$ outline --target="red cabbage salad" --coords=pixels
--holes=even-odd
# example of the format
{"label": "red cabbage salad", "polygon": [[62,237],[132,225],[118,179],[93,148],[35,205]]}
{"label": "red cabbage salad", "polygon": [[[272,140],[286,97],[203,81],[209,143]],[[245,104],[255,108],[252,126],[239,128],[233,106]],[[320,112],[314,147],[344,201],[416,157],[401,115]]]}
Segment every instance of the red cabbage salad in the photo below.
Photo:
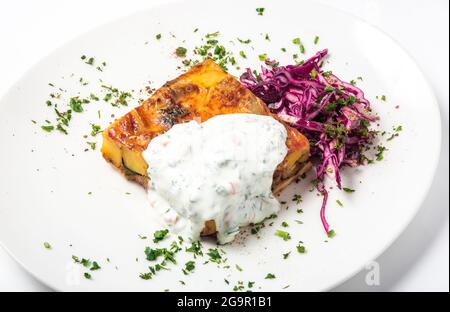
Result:
{"label": "red cabbage salad", "polygon": [[311,149],[311,156],[316,172],[314,183],[319,193],[324,196],[320,213],[322,224],[328,236],[332,231],[327,221],[325,212],[328,198],[328,193],[325,187],[324,180],[326,176],[335,180],[338,188],[342,189],[340,170],[344,165],[354,167],[365,164],[366,159],[364,152],[376,137],[376,131],[370,129],[371,124],[379,119],[372,112],[369,101],[365,98],[362,90],[355,86],[354,82],[349,83],[341,80],[330,71],[323,71],[321,66],[328,49],[319,52],[309,59],[297,65],[278,66],[277,62],[270,60],[266,60],[267,67],[262,66],[260,74],[249,69],[240,77],[240,81],[257,96],[265,102],[272,112],[285,122],[301,131],[310,141]]}

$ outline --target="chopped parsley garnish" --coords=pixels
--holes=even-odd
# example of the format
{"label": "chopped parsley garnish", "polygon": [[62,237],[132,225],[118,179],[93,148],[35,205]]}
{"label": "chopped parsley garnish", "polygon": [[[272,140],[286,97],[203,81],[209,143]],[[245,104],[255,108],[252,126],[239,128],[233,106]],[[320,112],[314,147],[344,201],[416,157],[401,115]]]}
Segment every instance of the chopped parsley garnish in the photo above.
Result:
{"label": "chopped parsley garnish", "polygon": [[238,38],[237,39],[238,41],[243,44],[247,44],[251,43],[251,39],[246,39],[246,40]]}
{"label": "chopped parsley garnish", "polygon": [[259,60],[261,61],[265,61],[267,57],[267,54],[261,54],[259,55],[258,56]]}
{"label": "chopped parsley garnish", "polygon": [[303,254],[304,252],[305,254],[306,250],[305,246],[300,243],[299,244],[296,248],[298,252],[299,253]]}
{"label": "chopped parsley garnish", "polygon": [[379,98],[383,101],[386,101],[387,99],[385,95],[383,95]]}
{"label": "chopped parsley garnish", "polygon": [[86,142],[86,144],[88,144],[91,149],[92,150],[96,150],[96,144],[98,143],[94,142]]}
{"label": "chopped parsley garnish", "polygon": [[160,230],[155,232],[154,235],[154,240],[152,240],[156,243],[157,243],[161,241],[168,235],[169,231],[170,230],[164,229],[166,230]]}
{"label": "chopped parsley garnish", "polygon": [[253,287],[255,283],[256,282],[253,282],[249,281],[248,284],[247,288],[248,287],[249,288],[253,288]]}
{"label": "chopped parsley garnish", "polygon": [[132,97],[131,93],[123,91],[119,91],[118,89],[111,86],[102,85],[101,87],[107,91],[108,91],[103,100],[106,102],[110,102],[113,98],[113,100],[110,104],[115,107],[119,107],[120,105],[124,106],[128,106],[128,99],[132,98]]}
{"label": "chopped parsley garnish", "polygon": [[247,57],[244,51],[239,51],[239,55],[243,58],[247,58]]}
{"label": "chopped parsley garnish", "polygon": [[302,196],[298,194],[295,194],[292,199],[292,201],[297,203],[298,204],[302,202]]}
{"label": "chopped parsley garnish", "polygon": [[242,272],[243,270],[240,266],[236,264],[235,266],[238,271]]}
{"label": "chopped parsley garnish", "polygon": [[186,275],[187,275],[195,269],[195,262],[193,261],[188,261],[185,265],[184,269],[182,269],[183,273]]}
{"label": "chopped parsley garnish", "polygon": [[343,203],[339,200],[336,200],[336,202],[339,206],[343,207]]}
{"label": "chopped parsley garnish", "polygon": [[82,99],[77,96],[70,99],[70,103],[69,104],[71,108],[74,112],[80,113],[84,111],[83,106],[81,105],[90,103],[91,102],[87,99]]}
{"label": "chopped parsley garnish", "polygon": [[94,271],[102,269],[101,268],[97,262],[95,260],[94,262],[93,260],[92,265],[90,269],[90,271]]}
{"label": "chopped parsley garnish", "polygon": [[281,50],[282,52],[286,52],[286,48],[281,48]]}
{"label": "chopped parsley garnish", "polygon": [[55,127],[51,125],[49,126],[41,126],[41,129],[47,132],[52,132],[55,128]]}
{"label": "chopped parsley garnish", "polygon": [[380,161],[384,159],[384,155],[383,154],[385,150],[386,152],[387,148],[385,147],[380,144],[380,145],[377,146],[377,153],[375,154],[377,162],[378,161]]}
{"label": "chopped parsley garnish", "polygon": [[260,8],[256,8],[256,11],[259,16],[262,16],[264,14],[265,8],[261,7]]}
{"label": "chopped parsley garnish", "polygon": [[95,137],[97,134],[101,133],[101,127],[100,125],[92,124],[91,125],[92,130],[91,132],[91,136]]}
{"label": "chopped parsley garnish", "polygon": [[243,281],[238,281],[237,285],[234,286],[233,291],[240,291],[244,290],[244,286]]}
{"label": "chopped parsley garnish", "polygon": [[265,40],[270,41],[269,33],[268,35],[266,32],[265,36]]}
{"label": "chopped parsley garnish", "polygon": [[44,242],[44,244],[43,244],[46,249],[52,249],[52,247],[48,242]]}
{"label": "chopped parsley garnish", "polygon": [[327,86],[323,89],[327,92],[331,92],[330,93],[334,91],[335,90],[334,87],[333,87],[329,85]]}
{"label": "chopped parsley garnish", "polygon": [[141,279],[146,280],[150,280],[152,278],[153,274],[149,272],[145,273],[141,273],[139,276]]}
{"label": "chopped parsley garnish", "polygon": [[160,40],[162,36],[161,34],[158,34],[154,37],[158,40]]}
{"label": "chopped parsley garnish", "polygon": [[289,227],[288,223],[286,222],[282,222],[281,226],[287,228],[285,227]]}
{"label": "chopped parsley garnish", "polygon": [[194,259],[197,256],[203,256],[202,247],[200,241],[196,241],[192,242],[190,247],[185,249],[186,252],[190,252],[194,254]]}
{"label": "chopped parsley garnish", "polygon": [[95,59],[93,57],[87,58],[86,54],[85,56],[84,54],[82,57],[81,55],[81,60],[85,61],[86,64],[90,65],[94,65]]}
{"label": "chopped parsley garnish", "polygon": [[283,259],[287,259],[291,253],[292,252],[288,252],[288,253],[283,254]]}
{"label": "chopped parsley garnish", "polygon": [[187,49],[183,47],[179,47],[175,50],[175,54],[179,57],[185,57],[187,52]]}
{"label": "chopped parsley garnish", "polygon": [[92,278],[91,274],[90,274],[86,272],[85,274],[84,272],[84,277],[89,280]]}
{"label": "chopped parsley garnish", "polygon": [[268,273],[265,278],[266,279],[274,279],[277,277],[272,273]]}
{"label": "chopped parsley garnish", "polygon": [[343,190],[348,193],[352,193],[356,191],[355,190],[347,187],[343,187]]}
{"label": "chopped parsley garnish", "polygon": [[316,35],[314,39],[314,44],[318,44],[319,40],[319,36]]}
{"label": "chopped parsley garnish", "polygon": [[145,255],[146,255],[146,259],[149,261],[153,261],[157,259],[158,257],[163,255],[164,253],[164,249],[153,249],[149,247],[146,247],[144,251]]}
{"label": "chopped parsley garnish", "polygon": [[207,255],[209,256],[209,259],[211,262],[220,263],[222,259],[222,257],[219,252],[217,248],[213,249],[210,248],[208,251]]}
{"label": "chopped parsley garnish", "polygon": [[328,238],[332,238],[336,235],[335,230],[331,229],[333,230],[330,230],[327,234]]}
{"label": "chopped parsley garnish", "polygon": [[89,267],[91,265],[91,261],[88,259],[83,258],[80,262],[84,267]]}
{"label": "chopped parsley garnish", "polygon": [[285,241],[290,240],[291,238],[290,234],[288,232],[280,230],[278,230],[275,232],[275,236],[277,236],[281,238]]}
{"label": "chopped parsley garnish", "polygon": [[294,45],[298,45],[300,50],[300,53],[305,54],[305,48],[300,38],[297,37],[292,40],[292,42]]}

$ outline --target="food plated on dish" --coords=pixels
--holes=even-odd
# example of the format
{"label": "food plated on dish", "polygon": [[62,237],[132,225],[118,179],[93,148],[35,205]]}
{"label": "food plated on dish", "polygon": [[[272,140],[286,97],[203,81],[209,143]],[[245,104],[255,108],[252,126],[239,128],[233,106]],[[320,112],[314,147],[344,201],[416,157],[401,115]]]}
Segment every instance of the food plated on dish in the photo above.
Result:
{"label": "food plated on dish", "polygon": [[[325,216],[328,193],[324,185],[324,176],[328,175],[336,180],[338,188],[342,188],[339,170],[344,165],[356,167],[371,161],[365,154],[376,135],[369,127],[378,117],[372,114],[370,104],[364,97],[364,93],[352,83],[343,82],[329,71],[323,71],[320,64],[328,51],[324,50],[297,65],[279,66],[277,62],[264,58],[266,65],[261,74],[253,73],[249,68],[241,77],[242,84],[215,63],[211,57],[220,58],[216,53],[207,54],[206,60],[190,69],[178,78],[167,83],[139,106],[117,120],[103,132],[102,155],[127,177],[147,188],[150,183],[149,199],[153,206],[163,206],[167,218],[173,226],[181,219],[188,221],[187,227],[191,239],[198,239],[201,234],[205,236],[218,234],[218,241],[223,243],[232,241],[242,226],[258,223],[279,211],[279,204],[272,198],[313,167],[309,160],[311,148],[316,159],[317,189],[324,197],[320,216],[327,235],[333,235]],[[271,162],[269,150],[257,144],[270,142],[284,156],[276,162],[277,167],[274,171],[264,165]],[[190,123],[184,127],[179,125],[193,120],[206,125],[201,135],[191,128],[196,126]],[[267,183],[262,174],[270,176],[271,191],[267,189],[262,193],[252,191]],[[265,133],[264,129],[280,128],[281,124],[286,133],[281,138],[274,133]],[[162,141],[167,146],[176,146],[168,151],[161,153],[162,145],[154,146],[151,141]],[[259,170],[251,172],[245,170],[253,161]],[[244,113],[269,116],[265,118],[240,116]],[[152,183],[152,173],[158,177],[159,183]],[[252,125],[254,131],[246,131],[245,125]],[[212,147],[208,143],[208,139],[220,145]],[[216,120],[220,122],[221,127],[211,126]],[[207,162],[211,159],[218,159],[215,165]],[[163,196],[167,203],[156,200]],[[178,166],[177,162],[186,162],[185,166]],[[226,118],[217,118],[224,114],[231,115]],[[206,146],[200,146],[196,140],[200,140]],[[171,179],[161,179],[168,174]],[[311,141],[306,138],[300,131],[304,132]],[[224,159],[224,154],[229,154],[228,159]],[[268,158],[255,157],[261,154]],[[228,148],[219,149],[222,144]]]}
{"label": "food plated on dish", "polygon": [[[259,5],[247,0],[240,9],[224,7],[220,12],[210,3],[169,5],[124,19],[82,36],[32,69],[0,104],[9,118],[0,124],[2,140],[11,151],[0,156],[4,180],[0,194],[0,240],[20,262],[52,288],[63,290],[193,290],[197,291],[324,290],[346,279],[388,246],[414,214],[427,185],[429,170],[421,171],[417,180],[398,180],[433,152],[438,135],[433,121],[425,129],[422,120],[435,120],[427,91],[412,61],[389,39],[362,22],[328,8],[306,2],[290,4],[291,10],[280,4],[268,4],[264,10],[254,11]],[[317,22],[317,16],[305,16],[298,22],[299,11],[320,12],[323,19],[336,21],[336,28]],[[431,146],[428,152],[413,143],[427,140]],[[246,30],[230,21],[248,20]],[[229,17],[218,24],[222,14]]]}
{"label": "food plated on dish", "polygon": [[[232,146],[228,152],[235,153],[228,156],[236,161],[232,176],[222,181],[227,189],[230,185],[241,190],[233,190],[234,194],[243,193],[245,189],[254,187],[263,182],[257,174],[244,185],[240,185],[234,176],[242,174],[247,162],[251,162],[253,156],[256,167],[261,166],[262,173],[266,173],[263,164],[268,159],[258,159],[260,155],[256,153],[251,153],[252,143],[272,143],[278,145],[284,155],[276,164],[276,169],[270,176],[273,194],[278,194],[291,183],[310,168],[309,157],[309,142],[299,131],[286,124],[281,124],[262,101],[254,95],[233,77],[227,73],[209,58],[201,64],[195,66],[186,73],[163,86],[152,97],[108,127],[103,134],[104,139],[102,149],[103,156],[122,172],[126,177],[139,183],[146,188],[149,183],[151,168],[160,164],[148,163],[143,155],[150,142],[170,129],[175,125],[192,121],[203,122],[222,114],[231,114],[243,119],[238,114],[256,114],[270,117],[264,118],[252,117],[255,121],[248,133],[237,124],[232,128],[227,127],[227,120],[232,127],[234,118],[222,119],[223,129],[205,131],[203,140],[227,144],[227,131],[232,131],[236,140],[244,140],[245,155]],[[265,128],[271,129],[276,124],[284,129],[284,142],[271,142],[277,138],[266,135],[261,137],[258,132],[260,126],[262,135]],[[221,224],[223,220],[204,220],[203,236],[216,234],[216,222]],[[205,161],[210,157],[226,162],[231,160],[222,158],[227,151],[208,151],[208,143],[203,150]],[[269,209],[270,213],[266,213],[255,219],[249,217],[245,225],[260,222],[277,210]],[[188,183],[173,197],[182,196],[184,192],[192,193]],[[185,177],[190,182],[197,174],[201,174],[202,164],[197,164],[199,171],[191,170],[192,177]],[[211,175],[203,184],[216,183]],[[199,193],[208,192],[204,185],[199,185]],[[189,155],[181,153],[177,155],[180,161]],[[246,204],[246,200],[241,197],[237,204]],[[168,161],[160,157],[159,162]],[[172,152],[183,147],[179,145]],[[236,160],[240,156],[246,159]],[[249,202],[255,198],[247,198]],[[220,191],[214,195],[219,196]],[[164,175],[165,171],[158,174]],[[170,141],[167,134],[166,139]]]}

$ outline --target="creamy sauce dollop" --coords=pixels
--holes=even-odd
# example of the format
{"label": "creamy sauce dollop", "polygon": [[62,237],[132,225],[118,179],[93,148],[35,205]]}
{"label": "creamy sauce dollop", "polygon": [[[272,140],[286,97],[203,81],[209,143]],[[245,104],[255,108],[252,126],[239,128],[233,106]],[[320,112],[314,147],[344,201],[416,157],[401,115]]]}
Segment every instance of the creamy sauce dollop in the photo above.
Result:
{"label": "creamy sauce dollop", "polygon": [[273,117],[249,114],[227,114],[216,116],[200,124],[195,121],[175,125],[168,131],[152,140],[143,156],[149,165],[148,174],[151,180],[148,192],[148,197],[151,205],[163,214],[165,222],[175,231],[196,240],[200,237],[206,221],[215,220],[218,242],[222,244],[231,242],[239,232],[240,227],[259,222],[280,210],[280,204],[271,192],[274,170],[283,160],[287,153],[286,139],[287,135],[285,127]]}

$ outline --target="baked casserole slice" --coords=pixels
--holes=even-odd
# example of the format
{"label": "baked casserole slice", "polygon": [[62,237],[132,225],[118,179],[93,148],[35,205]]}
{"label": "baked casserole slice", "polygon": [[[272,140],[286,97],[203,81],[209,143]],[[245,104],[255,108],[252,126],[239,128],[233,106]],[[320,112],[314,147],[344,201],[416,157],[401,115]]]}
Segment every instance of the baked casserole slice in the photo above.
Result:
{"label": "baked casserole slice", "polygon": [[[169,130],[173,125],[193,120],[203,122],[214,116],[222,114],[247,113],[265,115],[271,115],[266,105],[249,90],[209,58],[202,63],[195,66],[174,80],[168,82],[139,106],[111,124],[103,133],[102,153],[104,158],[110,162],[122,172],[127,178],[147,187],[149,179],[147,173],[148,165],[142,155],[151,140],[155,137]],[[274,194],[278,194],[292,182],[312,167],[308,161],[310,149],[308,140],[297,130],[282,122],[287,129],[288,137],[287,141],[288,153],[283,161],[277,168],[274,174],[272,188]],[[210,235],[215,233],[215,225],[213,220],[205,224],[204,235]]]}

